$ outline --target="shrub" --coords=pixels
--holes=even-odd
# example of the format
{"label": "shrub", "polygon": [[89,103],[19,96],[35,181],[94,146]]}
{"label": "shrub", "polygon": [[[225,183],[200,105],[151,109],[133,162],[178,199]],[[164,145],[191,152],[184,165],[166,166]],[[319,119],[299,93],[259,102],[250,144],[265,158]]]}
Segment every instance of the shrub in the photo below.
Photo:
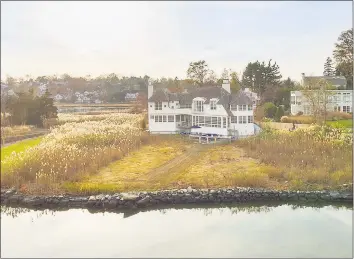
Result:
{"label": "shrub", "polygon": [[354,117],[351,114],[343,112],[328,112],[326,116],[327,118],[325,119],[335,121],[337,120],[346,119],[351,119]]}
{"label": "shrub", "polygon": [[276,107],[273,103],[269,102],[268,102],[263,105],[265,114],[266,117],[270,118],[274,118],[277,108]]}
{"label": "shrub", "polygon": [[282,107],[280,105],[277,109],[275,116],[275,120],[278,122],[279,122],[281,118],[284,114],[284,111]]}
{"label": "shrub", "polygon": [[304,112],[300,111],[296,114],[296,116],[300,116],[304,114],[302,113]]}
{"label": "shrub", "polygon": [[289,123],[290,121],[288,116],[282,116],[280,120],[282,123]]}
{"label": "shrub", "polygon": [[254,117],[256,121],[262,121],[262,120],[265,116],[264,107],[262,106],[257,106],[254,114]]}

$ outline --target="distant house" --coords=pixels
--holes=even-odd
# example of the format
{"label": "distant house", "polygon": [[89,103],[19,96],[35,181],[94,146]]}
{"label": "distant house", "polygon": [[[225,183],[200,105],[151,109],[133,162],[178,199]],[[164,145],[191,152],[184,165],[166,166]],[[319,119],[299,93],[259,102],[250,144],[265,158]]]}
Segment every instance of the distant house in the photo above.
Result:
{"label": "distant house", "polygon": [[97,99],[93,102],[96,104],[100,104],[103,103],[101,100]]}
{"label": "distant house", "polygon": [[[323,79],[329,82],[333,86],[341,89],[330,90],[326,90],[332,93],[328,97],[327,111],[352,112],[352,102],[353,90],[339,90],[345,88],[347,82],[346,81],[345,77],[337,76],[332,77],[324,76],[312,76],[308,77],[302,74],[302,79],[301,83],[305,86],[309,81],[315,79]],[[302,91],[291,91],[290,95],[291,113],[293,116],[301,112],[305,115],[312,115],[313,113],[312,108],[310,104],[306,99]]]}
{"label": "distant house", "polygon": [[129,102],[130,101],[136,101],[137,97],[138,97],[139,93],[126,93],[125,97],[125,101]]}
{"label": "distant house", "polygon": [[207,134],[214,134],[226,136],[245,136],[255,134],[255,129],[253,121],[253,104],[252,100],[245,92],[241,90],[237,93],[231,93],[229,80],[224,79],[222,86],[213,86],[195,87],[190,90],[186,90],[181,93],[172,93],[166,89],[154,89],[152,83],[148,87],[148,103],[149,129],[151,133],[164,134],[183,132],[193,132]]}

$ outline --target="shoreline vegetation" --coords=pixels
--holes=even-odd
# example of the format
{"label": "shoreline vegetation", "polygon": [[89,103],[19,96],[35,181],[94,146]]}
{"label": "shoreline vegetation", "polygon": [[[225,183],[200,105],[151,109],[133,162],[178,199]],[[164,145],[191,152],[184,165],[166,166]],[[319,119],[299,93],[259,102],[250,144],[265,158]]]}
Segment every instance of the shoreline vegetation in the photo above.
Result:
{"label": "shoreline vegetation", "polygon": [[50,133],[33,146],[5,154],[2,148],[1,161],[1,190],[14,189],[24,195],[84,195],[111,194],[129,192],[139,192],[193,188],[194,189],[211,189],[245,187],[258,188],[276,191],[352,191],[352,135],[345,129],[326,126],[312,126],[303,129],[299,128],[292,132],[272,130],[265,127],[260,135],[226,144],[200,145],[180,136],[159,136],[146,133],[146,115],[118,113],[116,114],[86,115],[64,115],[63,124],[51,129]]}

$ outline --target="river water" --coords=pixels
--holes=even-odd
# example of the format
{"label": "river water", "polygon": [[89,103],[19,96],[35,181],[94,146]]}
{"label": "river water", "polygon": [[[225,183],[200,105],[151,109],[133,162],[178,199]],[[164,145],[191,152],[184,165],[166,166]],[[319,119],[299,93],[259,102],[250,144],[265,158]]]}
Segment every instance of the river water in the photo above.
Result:
{"label": "river water", "polygon": [[154,210],[135,213],[91,212],[81,209],[72,209],[65,211],[38,211],[15,208],[2,207],[1,220],[1,257],[138,257],[274,257],[289,257],[352,258],[352,206],[336,206],[330,205],[319,208],[309,207],[300,207],[295,205],[259,206],[251,206],[200,208],[178,208]]}

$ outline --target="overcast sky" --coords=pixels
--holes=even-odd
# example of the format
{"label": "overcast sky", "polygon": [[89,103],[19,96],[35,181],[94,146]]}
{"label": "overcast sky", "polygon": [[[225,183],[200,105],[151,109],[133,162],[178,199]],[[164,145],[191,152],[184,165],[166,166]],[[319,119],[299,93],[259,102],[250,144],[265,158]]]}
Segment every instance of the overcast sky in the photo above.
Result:
{"label": "overcast sky", "polygon": [[327,56],[331,56],[334,45],[340,33],[352,27],[352,2],[319,2],[289,2],[285,1],[273,2],[181,2],[105,2],[101,1],[83,2],[1,2],[1,78],[8,74],[16,77],[28,74],[32,76],[69,73],[74,76],[97,75],[112,73],[128,76],[143,76],[147,74],[153,77],[174,77],[185,78],[189,62],[204,59],[217,74],[221,74],[223,67],[230,68],[238,72],[242,72],[249,61],[274,59],[278,64],[283,77],[289,76],[293,79],[299,80],[303,71],[307,74],[320,75],[323,71],[323,65]]}

